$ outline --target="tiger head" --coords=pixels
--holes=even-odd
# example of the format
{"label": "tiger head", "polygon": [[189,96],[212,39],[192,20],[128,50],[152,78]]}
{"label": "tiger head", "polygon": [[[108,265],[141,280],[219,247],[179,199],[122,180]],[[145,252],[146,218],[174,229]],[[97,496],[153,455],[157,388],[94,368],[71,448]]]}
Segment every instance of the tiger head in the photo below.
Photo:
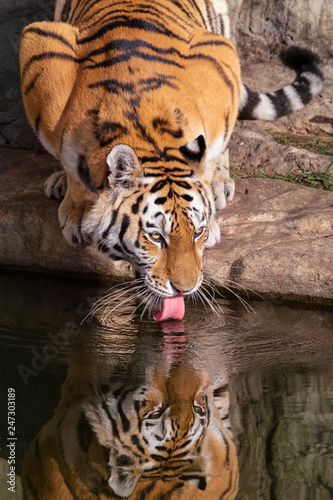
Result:
{"label": "tiger head", "polygon": [[99,404],[89,403],[83,406],[86,418],[97,436],[100,444],[110,451],[108,462],[110,473],[108,484],[114,493],[121,497],[138,498],[155,485],[156,490],[166,494],[178,487],[186,499],[190,493],[202,492],[202,499],[223,491],[222,485],[230,481],[232,493],[236,494],[238,473],[235,448],[228,430],[222,426],[221,418],[214,402],[214,397],[208,379],[194,370],[191,366],[179,365],[172,368],[167,374],[162,368],[153,375],[153,384],[136,388],[123,387],[121,383],[112,387],[112,383],[103,387],[103,395]]}
{"label": "tiger head", "polygon": [[[205,246],[213,245],[219,238],[219,229],[214,220],[214,204],[211,189],[198,178],[190,178],[192,173],[191,162],[187,163],[188,177],[164,174],[154,177],[153,168],[148,168],[138,157],[135,151],[128,144],[116,144],[106,158],[108,171],[107,176],[107,186],[83,221],[82,230],[85,237],[92,239],[99,249],[113,259],[123,259],[129,261],[150,291],[161,297],[171,297],[177,294],[189,294],[195,292],[202,282],[202,254]],[[204,142],[203,135],[179,150],[178,155],[198,156],[203,154]],[[159,161],[164,164],[162,171],[167,170],[170,164],[179,161],[170,153]]]}
{"label": "tiger head", "polygon": [[[200,499],[223,498],[234,499],[238,489],[238,469],[235,446],[228,428],[224,411],[228,413],[229,397],[220,398],[221,390],[213,391],[207,377],[188,364],[172,365],[169,369],[162,365],[152,371],[151,375],[140,381],[109,377],[107,368],[102,363],[103,375],[96,380],[89,370],[85,373],[80,362],[73,371],[73,365],[62,388],[62,397],[53,419],[44,426],[32,444],[24,461],[22,481],[26,498],[45,497],[62,500],[73,498],[157,498],[168,497],[176,490],[179,499],[195,498]],[[220,414],[215,402],[216,391],[219,395],[218,405],[223,407]]]}

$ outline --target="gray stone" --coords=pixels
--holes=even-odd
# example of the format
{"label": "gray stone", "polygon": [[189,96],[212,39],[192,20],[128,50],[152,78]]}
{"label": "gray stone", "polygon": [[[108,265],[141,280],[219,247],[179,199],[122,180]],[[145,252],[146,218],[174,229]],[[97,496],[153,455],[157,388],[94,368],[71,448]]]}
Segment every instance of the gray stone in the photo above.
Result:
{"label": "gray stone", "polygon": [[24,268],[28,270],[76,274],[102,278],[106,276],[133,276],[132,271],[127,263],[114,263],[90,248],[76,247],[69,247],[62,236],[57,216],[58,202],[46,198],[43,191],[43,185],[56,163],[49,154],[41,154],[8,148],[0,148],[0,265],[12,268]]}
{"label": "gray stone", "polygon": [[235,200],[217,215],[222,234],[222,242],[206,253],[205,268],[213,271],[216,280],[220,282],[231,280],[247,290],[270,295],[276,294],[285,297],[319,301],[333,298],[333,269],[331,264],[333,252],[333,193],[275,180],[267,179],[242,179],[237,182]]}
{"label": "gray stone", "polygon": [[255,0],[229,0],[231,24],[233,33],[233,39],[235,40],[242,59],[253,61],[261,60],[266,62],[270,61],[271,55],[279,52],[282,45],[299,45],[311,48],[317,52],[325,59],[332,57],[333,37],[332,27],[333,23],[333,4],[331,0],[284,0],[280,1],[270,0],[263,2]]}
{"label": "gray stone", "polygon": [[332,165],[333,157],[328,155],[320,154],[290,145],[280,145],[273,139],[271,134],[267,132],[256,122],[248,122],[246,121],[237,123],[232,136],[229,149],[231,162],[236,174],[241,176],[262,173],[270,175],[279,174],[286,174],[290,172],[298,172],[300,168],[307,170],[311,169],[316,172],[326,172]]}

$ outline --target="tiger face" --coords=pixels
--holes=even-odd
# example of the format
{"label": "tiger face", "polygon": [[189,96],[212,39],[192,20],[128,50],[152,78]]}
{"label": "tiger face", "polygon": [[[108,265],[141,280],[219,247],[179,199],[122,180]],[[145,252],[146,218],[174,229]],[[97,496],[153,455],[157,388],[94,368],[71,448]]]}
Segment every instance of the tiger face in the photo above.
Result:
{"label": "tiger face", "polygon": [[146,375],[137,379],[110,376],[110,360],[109,356],[92,369],[89,352],[84,364],[86,369],[82,371],[82,360],[72,357],[68,376],[62,388],[62,397],[54,416],[41,430],[30,446],[24,461],[22,479],[25,499],[52,498],[52,500],[89,499],[143,498],[147,499],[172,498],[175,492],[180,500],[191,498],[204,500],[214,498],[235,499],[238,487],[238,468],[236,451],[228,425],[229,398],[225,385],[219,386],[213,391],[207,375],[194,368],[191,363],[152,366],[148,365]]}
{"label": "tiger face", "polygon": [[[122,497],[130,497],[134,491],[138,492],[152,482],[157,482],[162,478],[170,481],[189,480],[198,488],[200,480],[193,478],[203,473],[201,489],[205,489],[211,478],[205,476],[204,470],[209,476],[209,470],[212,464],[206,464],[202,456],[202,448],[208,446],[210,439],[206,434],[210,435],[213,429],[222,429],[208,381],[204,381],[195,371],[188,367],[172,367],[168,377],[163,373],[154,376],[154,383],[150,386],[141,386],[137,388],[123,387],[119,380],[103,386],[103,405],[96,401],[82,404],[86,419],[98,438],[100,444],[110,451],[108,463],[111,472],[108,483],[113,492]],[[224,437],[220,439],[216,436],[216,446],[220,448],[221,460],[225,451]],[[122,424],[120,424],[118,412],[121,403]]]}
{"label": "tiger face", "polygon": [[[151,292],[162,297],[170,297],[176,294],[191,294],[200,286],[202,278],[201,258],[204,247],[215,243],[219,238],[219,228],[213,222],[214,210],[213,196],[210,188],[198,179],[194,180],[189,177],[162,174],[154,178],[152,169],[144,169],[133,149],[127,145],[120,144],[113,147],[107,157],[108,173],[107,186],[91,210],[83,220],[82,231],[84,237],[93,240],[97,247],[113,259],[125,259],[131,263],[138,275],[144,278],[145,284]],[[199,150],[200,137],[190,146]],[[188,164],[189,173],[192,167]]]}

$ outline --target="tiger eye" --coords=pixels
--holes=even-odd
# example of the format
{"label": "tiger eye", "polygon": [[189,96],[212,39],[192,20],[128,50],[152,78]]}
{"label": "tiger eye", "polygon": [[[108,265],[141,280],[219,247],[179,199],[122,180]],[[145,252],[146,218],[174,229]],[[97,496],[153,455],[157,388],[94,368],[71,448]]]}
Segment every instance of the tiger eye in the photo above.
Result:
{"label": "tiger eye", "polygon": [[163,237],[159,234],[161,233],[154,232],[156,233],[152,233],[151,232],[150,237],[153,239],[157,241],[158,240],[162,238]]}
{"label": "tiger eye", "polygon": [[202,227],[194,231],[194,238],[196,238],[200,237],[203,233],[205,229],[205,227]]}
{"label": "tiger eye", "polygon": [[204,408],[199,405],[194,405],[193,408],[194,412],[198,414],[200,416],[205,416],[205,412]]}

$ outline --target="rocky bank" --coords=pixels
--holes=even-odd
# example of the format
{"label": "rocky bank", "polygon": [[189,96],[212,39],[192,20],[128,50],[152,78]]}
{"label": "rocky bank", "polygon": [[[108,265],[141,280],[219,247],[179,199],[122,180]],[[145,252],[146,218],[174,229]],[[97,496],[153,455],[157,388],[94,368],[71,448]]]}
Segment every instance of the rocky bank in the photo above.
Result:
{"label": "rocky bank", "polygon": [[[218,213],[218,220],[222,234],[222,240],[216,247],[205,252],[204,267],[221,285],[234,286],[242,292],[249,291],[270,296],[309,299],[326,302],[333,299],[332,243],[333,239],[333,193],[270,179],[246,178],[237,181],[235,198],[224,210]],[[46,154],[34,153],[3,147],[0,151],[0,262],[2,267],[48,272],[67,273],[90,277],[107,278],[113,275],[124,279],[133,275],[130,266],[125,262],[114,263],[92,248],[74,248],[67,245],[61,233],[57,217],[58,202],[46,199],[43,192],[44,181],[52,169],[53,159]]]}

